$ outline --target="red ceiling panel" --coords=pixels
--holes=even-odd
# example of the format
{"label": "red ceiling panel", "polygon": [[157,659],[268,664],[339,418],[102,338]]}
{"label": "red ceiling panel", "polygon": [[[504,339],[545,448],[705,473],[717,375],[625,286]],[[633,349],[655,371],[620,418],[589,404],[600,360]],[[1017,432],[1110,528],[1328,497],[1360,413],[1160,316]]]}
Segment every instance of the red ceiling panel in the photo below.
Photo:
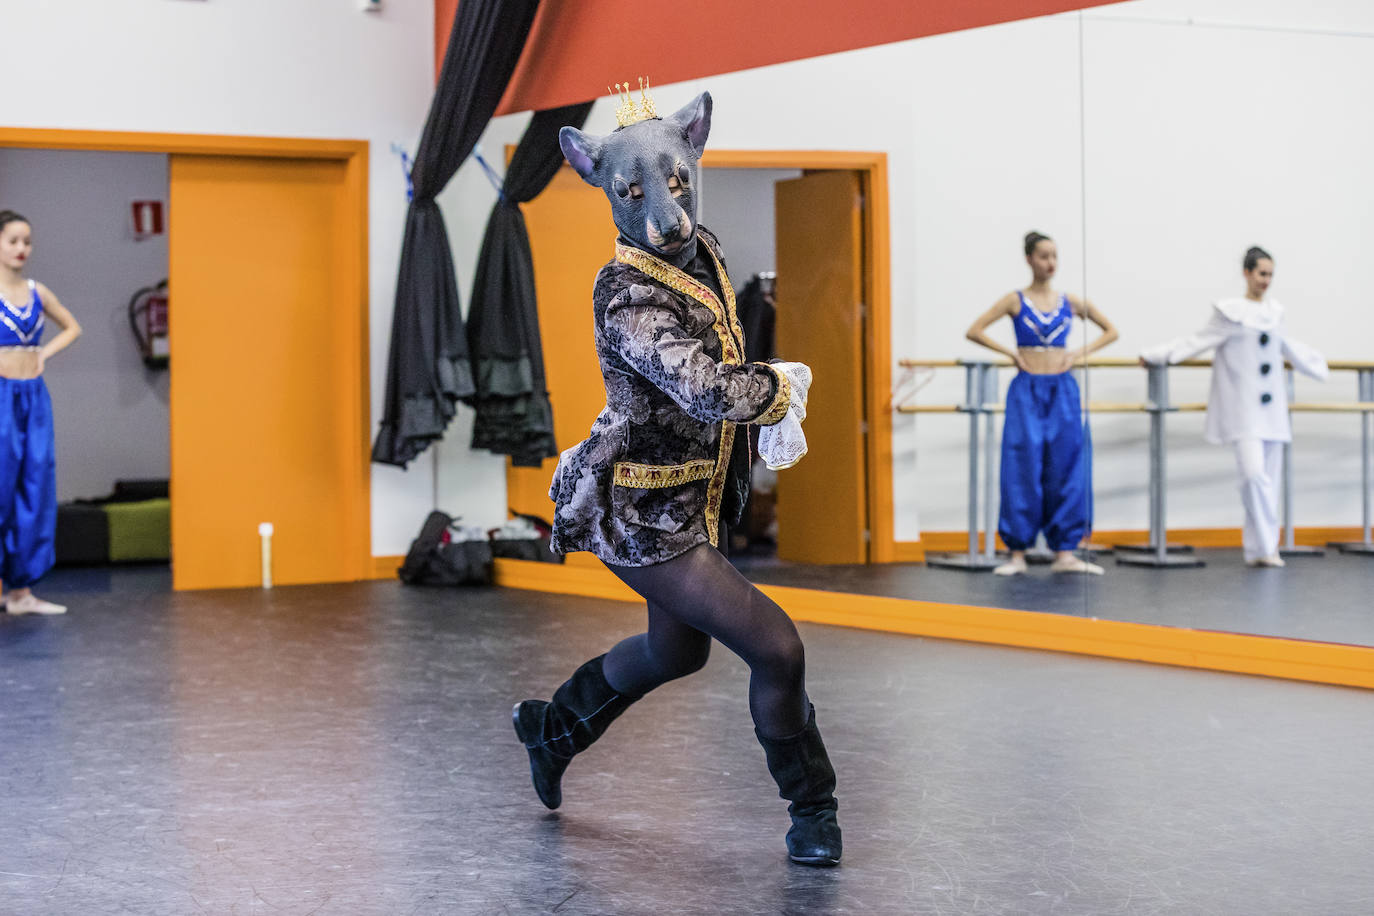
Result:
{"label": "red ceiling panel", "polygon": [[[554,107],[605,96],[608,84],[647,75],[658,85],[964,29],[1119,2],[1111,0],[776,0],[543,0],[530,39],[497,114]],[[436,0],[436,73],[442,58],[459,0]]]}

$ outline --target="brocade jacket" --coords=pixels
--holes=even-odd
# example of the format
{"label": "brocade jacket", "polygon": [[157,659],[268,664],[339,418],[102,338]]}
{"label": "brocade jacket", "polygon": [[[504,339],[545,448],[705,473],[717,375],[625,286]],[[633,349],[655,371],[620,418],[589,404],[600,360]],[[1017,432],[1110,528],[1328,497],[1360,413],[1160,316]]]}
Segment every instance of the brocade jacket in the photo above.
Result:
{"label": "brocade jacket", "polygon": [[704,542],[716,546],[737,424],[775,425],[785,417],[792,397],[788,378],[767,364],[744,362],[744,340],[718,242],[703,226],[698,228],[699,248],[711,261],[726,301],[690,274],[640,249],[618,242],[615,257],[597,275],[593,291],[594,335],[607,403],[585,440],[561,453],[549,494],[556,505],[551,549],[561,554],[588,550],[610,565],[637,567],[666,561]]}

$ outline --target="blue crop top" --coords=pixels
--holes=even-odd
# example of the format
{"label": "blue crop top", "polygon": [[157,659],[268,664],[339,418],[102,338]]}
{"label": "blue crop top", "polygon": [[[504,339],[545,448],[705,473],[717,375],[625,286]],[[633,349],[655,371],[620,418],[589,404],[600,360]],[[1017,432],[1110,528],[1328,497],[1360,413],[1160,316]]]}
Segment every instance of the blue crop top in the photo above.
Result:
{"label": "blue crop top", "polygon": [[1048,314],[1041,311],[1031,304],[1023,292],[1018,292],[1021,305],[1014,322],[1016,340],[1018,347],[1035,348],[1066,347],[1073,316],[1073,312],[1066,295],[1060,294],[1058,307]]}
{"label": "blue crop top", "polygon": [[42,303],[35,281],[28,281],[29,296],[28,301],[21,307],[15,306],[0,294],[0,347],[35,347],[39,345],[44,327],[44,319]]}

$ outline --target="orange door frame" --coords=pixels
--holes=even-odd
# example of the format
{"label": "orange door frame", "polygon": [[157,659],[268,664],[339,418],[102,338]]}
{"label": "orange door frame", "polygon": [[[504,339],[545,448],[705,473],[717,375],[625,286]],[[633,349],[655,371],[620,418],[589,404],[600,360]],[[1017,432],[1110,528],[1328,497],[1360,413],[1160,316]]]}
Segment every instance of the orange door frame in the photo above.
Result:
{"label": "orange door frame", "polygon": [[356,238],[344,271],[353,282],[345,300],[344,314],[353,313],[344,326],[358,358],[338,366],[338,392],[355,398],[359,434],[356,448],[347,456],[354,482],[350,492],[339,495],[353,503],[352,517],[359,520],[351,538],[353,579],[371,579],[375,567],[371,554],[370,477],[370,416],[368,254],[368,145],[366,141],[346,140],[0,127],[0,148],[16,148],[193,155],[311,159],[344,162],[347,202],[345,231]]}
{"label": "orange door frame", "polygon": [[867,512],[870,528],[869,563],[896,562],[898,556],[894,533],[891,392],[892,353],[891,342],[891,263],[887,153],[875,152],[767,150],[708,150],[701,161],[704,167],[819,170],[852,170],[860,174],[863,197],[863,268],[867,310],[863,345],[866,383],[865,402],[868,422],[867,451]]}

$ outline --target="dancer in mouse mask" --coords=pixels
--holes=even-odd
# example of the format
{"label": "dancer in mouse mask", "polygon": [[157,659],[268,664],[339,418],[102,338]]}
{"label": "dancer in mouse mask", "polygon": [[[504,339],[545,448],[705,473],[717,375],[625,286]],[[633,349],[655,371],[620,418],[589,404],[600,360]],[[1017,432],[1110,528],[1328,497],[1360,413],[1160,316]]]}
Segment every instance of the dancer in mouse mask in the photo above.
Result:
{"label": "dancer in mouse mask", "polygon": [[697,220],[698,165],[709,131],[713,100],[704,92],[670,117],[660,117],[642,84],[637,98],[622,86],[617,131],[599,138],[566,126],[559,135],[563,153],[580,176],[606,193],[618,232],[613,259],[598,272],[593,291],[595,341],[608,399],[585,440],[561,454],[550,492],[556,506],[552,547],[558,552],[589,551],[647,602],[648,628],[582,665],[547,701],[527,700],[514,709],[515,730],[527,749],[536,793],[549,809],[561,804],[561,778],[571,759],[599,738],[614,719],[653,688],[702,669],[714,638],[741,657],[750,667],[749,704],[757,736],[793,822],[785,840],[791,860],[820,867],[839,863],[842,839],[836,817],[835,778],[805,689],[804,645],[788,615],[740,574],[723,555],[726,527],[738,523],[747,494],[750,459],[746,424],[761,425],[760,452],[774,467],[790,466],[806,452],[801,428],[811,371],[801,363],[749,363],[720,244]]}

